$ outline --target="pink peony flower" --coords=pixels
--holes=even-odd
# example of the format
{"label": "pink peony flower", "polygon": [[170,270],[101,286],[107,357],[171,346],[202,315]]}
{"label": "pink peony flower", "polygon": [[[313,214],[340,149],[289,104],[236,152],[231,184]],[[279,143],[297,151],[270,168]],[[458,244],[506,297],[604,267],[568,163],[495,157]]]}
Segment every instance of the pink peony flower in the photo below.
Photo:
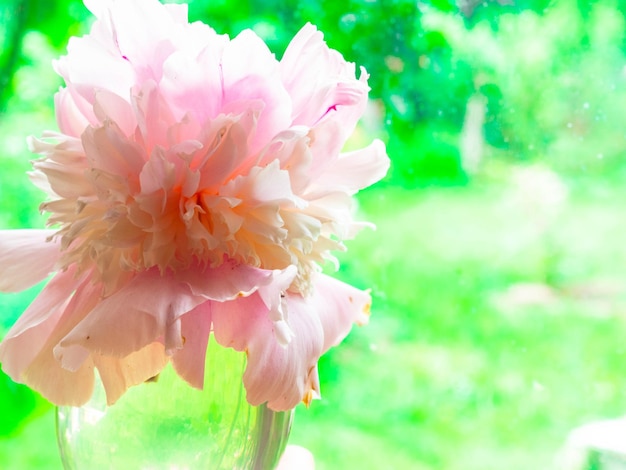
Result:
{"label": "pink peony flower", "polygon": [[255,33],[246,30],[231,40],[201,23],[188,23],[186,5],[162,5],[155,0],[90,0],[85,2],[97,18],[89,35],[69,41],[68,53],[54,65],[67,84],[56,94],[56,112],[60,133],[50,132],[30,141],[32,151],[43,156],[34,163],[33,181],[50,195],[40,208],[49,213],[49,230],[0,231],[0,291],[21,291],[54,273],[53,277],[5,337],[0,347],[1,366],[14,380],[28,384],[56,404],[81,405],[91,397],[97,368],[111,405],[130,387],[157,375],[168,362],[191,385],[202,389],[206,346],[211,332],[221,345],[247,352],[248,360],[243,379],[251,405],[266,403],[274,410],[287,410],[318,395],[317,363],[320,356],[347,335],[353,323],[366,323],[370,302],[369,294],[321,274],[320,265],[335,258],[330,251],[343,249],[342,240],[352,237],[364,224],[352,220],[352,195],[383,177],[390,165],[381,141],[359,151],[340,153],[366,106],[368,89],[364,70],[355,78],[355,67],[325,45],[322,34],[309,24],[300,29],[279,62]]}

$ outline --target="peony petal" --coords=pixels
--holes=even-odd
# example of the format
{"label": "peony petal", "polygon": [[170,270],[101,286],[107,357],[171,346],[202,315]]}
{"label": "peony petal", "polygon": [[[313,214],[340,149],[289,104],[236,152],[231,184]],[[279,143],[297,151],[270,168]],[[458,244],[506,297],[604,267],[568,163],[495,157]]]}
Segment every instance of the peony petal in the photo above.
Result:
{"label": "peony petal", "polygon": [[[354,323],[361,325],[366,324],[369,320],[369,315],[371,304],[371,297],[367,291],[363,291],[324,274],[315,273],[312,280],[314,287],[314,294],[307,300],[319,317],[324,333],[324,343],[322,353],[326,352],[329,348],[336,345],[346,337]],[[294,297],[290,296],[290,303]]]}
{"label": "peony petal", "polygon": [[308,395],[309,373],[315,366],[321,353],[323,342],[323,333],[321,325],[315,314],[304,301],[292,303],[289,307],[289,324],[294,333],[294,337],[287,346],[282,346],[276,339],[273,332],[274,326],[268,315],[268,309],[258,294],[223,303],[214,302],[212,311],[215,338],[221,345],[240,351],[247,351],[248,355],[247,367],[243,377],[248,402],[255,406],[265,403],[272,409],[279,411],[292,408]]}
{"label": "peony petal", "polygon": [[[151,0],[137,0],[133,1],[116,1],[109,10],[113,27],[113,37],[118,50],[119,56],[132,65],[134,69],[136,82],[140,82],[152,79],[158,83],[162,75],[162,65],[166,58],[175,50],[172,38],[179,30],[176,23],[168,10],[158,2]],[[141,17],[141,21],[136,20]]]}
{"label": "peony petal", "polygon": [[[85,103],[86,99],[70,91],[72,90],[65,88],[59,91],[55,96],[55,107],[57,122],[60,131],[67,135],[75,137],[79,137],[90,124],[95,124],[96,120],[91,107],[92,106]],[[90,109],[86,114],[85,109]]]}
{"label": "peony petal", "polygon": [[[222,93],[222,80],[219,72],[222,52],[228,40],[227,37],[218,35],[212,30],[208,30],[202,44],[211,44],[211,47],[204,47],[200,53],[192,55],[189,50],[179,50],[168,57],[163,66],[163,77],[160,83],[160,88],[168,98],[168,102],[174,109],[179,119],[189,113],[199,121],[216,118],[220,113],[222,105],[221,99]],[[184,69],[186,73],[179,73]]]}
{"label": "peony petal", "polygon": [[237,297],[249,295],[263,285],[269,284],[275,275],[274,271],[261,269],[238,263],[233,260],[226,260],[219,266],[214,268],[192,266],[176,274],[176,279],[187,284],[195,295],[201,296],[207,299],[222,301],[231,300]]}
{"label": "peony petal", "polygon": [[111,5],[117,0],[82,0],[88,10],[97,18],[102,18],[111,7]]}
{"label": "peony petal", "polygon": [[65,80],[67,84],[71,84],[71,88],[88,102],[93,103],[96,90],[108,90],[123,98],[128,97],[136,78],[135,73],[131,65],[118,50],[112,37],[107,38],[108,44],[104,44],[94,37],[87,36],[79,38],[71,38],[68,45],[68,55],[61,58],[55,63],[56,70]]}
{"label": "peony petal", "polygon": [[274,323],[274,333],[279,343],[283,346],[290,342],[293,336],[293,332],[287,322],[288,313],[285,298],[285,293],[293,281],[297,274],[297,266],[291,265],[281,271],[275,271],[274,281],[264,286],[259,287],[258,291],[259,295],[268,309],[268,316]]}
{"label": "peony petal", "polygon": [[78,370],[72,371],[62,368],[51,352],[50,344],[46,344],[35,359],[25,371],[22,378],[24,383],[37,391],[46,399],[59,406],[82,406],[92,397],[94,386],[94,367],[91,360],[85,361]]}
{"label": "peony petal", "polygon": [[[89,356],[82,356],[83,362],[79,364],[73,364],[71,369],[63,368],[64,358],[58,354],[57,346],[60,340],[79,323],[98,302],[101,287],[93,284],[88,277],[77,287],[76,292],[67,306],[63,309],[59,319],[37,355],[23,372],[20,378],[24,383],[37,390],[47,399],[59,405],[81,406],[91,397],[94,382],[93,363]],[[20,340],[24,341],[28,338],[23,336]]]}
{"label": "peony petal", "polygon": [[0,230],[0,292],[18,292],[30,287],[46,278],[54,269],[55,265],[61,256],[60,248],[58,242],[53,239],[48,242],[48,238],[54,234],[54,230],[25,230]]}
{"label": "peony petal", "polygon": [[188,4],[165,4],[164,6],[172,18],[174,22],[182,24],[186,24],[188,21]]}
{"label": "peony petal", "polygon": [[143,348],[122,358],[98,355],[94,355],[93,360],[105,389],[107,400],[107,405],[111,406],[123,395],[128,388],[142,383],[159,374],[168,362],[169,358],[165,353],[163,345],[159,343],[151,343]]}
{"label": "peony petal", "polygon": [[[356,120],[361,115],[367,100],[368,87],[366,83],[366,74],[362,74],[362,81],[355,80],[355,64],[346,62],[338,52],[330,49],[323,40],[323,34],[310,24],[306,24],[294,37],[287,48],[280,63],[281,78],[293,101],[293,109],[292,116],[293,124],[313,126],[330,111],[336,111],[338,107],[355,108]],[[344,127],[349,128],[357,123],[351,112],[348,120],[341,120]]]}
{"label": "peony petal", "polygon": [[131,136],[134,132],[137,124],[131,104],[126,100],[107,90],[98,90],[95,92],[94,105],[94,112],[96,117],[103,123],[110,121],[114,122],[126,136]]}
{"label": "peony petal", "polygon": [[366,148],[351,152],[342,154],[332,162],[320,173],[318,180],[323,183],[323,191],[345,191],[350,194],[353,194],[360,190],[373,184],[383,178],[386,174],[390,165],[390,161],[386,154],[384,143],[380,140],[376,140]]}
{"label": "peony petal", "polygon": [[308,133],[308,129],[303,127],[294,127],[277,135],[272,141],[263,151],[257,163],[258,166],[265,166],[275,160],[279,161],[280,168],[289,171],[290,184],[293,192],[297,194],[301,194],[309,184],[311,177],[310,171],[312,159],[310,148],[311,139]]}
{"label": "peony petal", "polygon": [[78,166],[71,166],[54,162],[50,160],[36,161],[33,165],[35,169],[46,174],[52,190],[55,194],[63,198],[70,199],[87,198],[94,195],[94,189],[87,178],[85,178],[85,169]]}
{"label": "peony petal", "polygon": [[142,149],[136,144],[126,139],[115,122],[110,121],[98,128],[89,127],[82,135],[82,142],[87,161],[92,169],[103,170],[115,176],[121,177],[131,185],[145,163],[145,157]]}
{"label": "peony petal", "polygon": [[[278,63],[263,41],[250,30],[244,30],[225,46],[222,58],[223,88],[223,105],[228,107],[232,113],[239,114],[246,111],[247,103],[251,100],[260,100],[266,105],[259,117],[256,133],[253,137],[250,145],[252,154],[257,152],[282,130],[290,126],[291,98],[283,86],[279,74]],[[238,108],[237,103],[243,105]]]}
{"label": "peony petal", "polygon": [[71,269],[55,275],[7,333],[0,345],[0,360],[4,371],[16,381],[21,382],[22,373],[44,347],[44,345],[56,327],[68,301],[79,282],[74,276],[75,270]]}
{"label": "peony petal", "polygon": [[99,302],[86,318],[73,329],[60,343],[61,348],[78,345],[90,351],[109,356],[124,357],[161,338],[165,339],[169,330],[178,317],[191,310],[203,300],[201,297],[193,295],[188,286],[175,280],[170,273],[160,274],[158,269],[152,269],[138,275],[118,291]]}
{"label": "peony petal", "polygon": [[350,330],[354,322],[363,323],[367,321],[370,302],[369,294],[327,276],[319,274],[314,279],[315,290],[311,297],[305,298],[297,294],[287,293],[286,300],[289,312],[289,325],[293,333],[293,338],[286,346],[273,339],[275,326],[269,317],[269,310],[258,294],[224,303],[213,303],[213,321],[215,338],[221,345],[248,352],[248,360],[244,378],[248,401],[255,406],[266,402],[271,409],[284,410],[292,408],[300,401],[307,403],[319,396],[319,383],[317,375],[317,362],[322,353],[342,340]]}
{"label": "peony petal", "polygon": [[211,329],[211,302],[206,302],[199,305],[189,312],[185,314],[180,318],[181,324],[181,332],[184,343],[182,349],[173,352],[172,357],[172,363],[177,373],[192,386],[202,390],[204,383],[205,362],[208,340]]}
{"label": "peony petal", "polygon": [[253,167],[247,175],[240,175],[225,186],[221,192],[223,196],[236,198],[244,200],[252,207],[259,206],[263,204],[271,203],[275,205],[297,205],[299,201],[297,197],[292,192],[289,179],[289,172],[280,168],[278,159],[264,167]]}
{"label": "peony petal", "polygon": [[138,143],[144,147],[144,152],[149,156],[156,147],[163,153],[171,143],[168,142],[170,126],[174,123],[174,118],[168,104],[163,100],[157,83],[152,79],[141,84],[141,87],[132,99],[137,119],[138,129],[136,136]]}

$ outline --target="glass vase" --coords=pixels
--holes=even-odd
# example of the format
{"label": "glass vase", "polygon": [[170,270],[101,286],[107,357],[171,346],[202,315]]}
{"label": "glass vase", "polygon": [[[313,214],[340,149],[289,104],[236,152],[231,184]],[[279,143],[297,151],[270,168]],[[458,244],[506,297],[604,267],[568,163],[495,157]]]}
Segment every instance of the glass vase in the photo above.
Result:
{"label": "glass vase", "polygon": [[275,468],[286,445],[294,411],[274,412],[265,406],[253,407],[247,403],[241,377],[245,366],[245,354],[221,347],[211,339],[208,346],[204,390],[199,391],[180,379],[169,364],[155,379],[131,388],[112,406],[107,406],[103,386],[98,382],[92,400],[82,407],[57,407],[57,437],[64,468],[68,470],[129,469],[166,469],[171,470],[194,469],[246,469],[263,470]]}

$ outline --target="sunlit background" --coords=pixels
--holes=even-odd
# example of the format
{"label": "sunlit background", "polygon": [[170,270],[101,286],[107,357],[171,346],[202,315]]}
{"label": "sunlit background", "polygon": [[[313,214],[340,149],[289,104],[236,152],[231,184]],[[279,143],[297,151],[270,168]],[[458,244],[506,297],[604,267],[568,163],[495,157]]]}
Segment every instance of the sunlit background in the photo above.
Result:
{"label": "sunlit background", "polygon": [[[345,343],[325,356],[320,363],[323,400],[298,408],[291,441],[313,451],[319,469],[518,470],[561,468],[564,445],[570,431],[586,423],[626,414],[626,156],[626,8],[622,2],[582,0],[417,1],[413,0],[324,0],[288,1],[198,0],[189,2],[190,18],[207,22],[219,32],[233,34],[252,27],[280,57],[291,37],[308,21],[320,27],[329,45],[370,73],[371,105],[351,144],[360,147],[376,136],[386,141],[393,168],[385,180],[359,195],[361,216],[377,223],[377,231],[364,231],[348,245],[338,277],[372,291],[374,302],[370,326],[354,330]],[[61,84],[50,63],[64,52],[68,37],[86,33],[90,19],[80,0],[0,0],[0,229],[44,226],[37,208],[43,196],[27,180],[31,156],[24,139],[55,127],[52,96]],[[0,373],[0,469],[59,469],[52,405]],[[0,295],[0,338],[37,293],[37,288],[21,295]]]}

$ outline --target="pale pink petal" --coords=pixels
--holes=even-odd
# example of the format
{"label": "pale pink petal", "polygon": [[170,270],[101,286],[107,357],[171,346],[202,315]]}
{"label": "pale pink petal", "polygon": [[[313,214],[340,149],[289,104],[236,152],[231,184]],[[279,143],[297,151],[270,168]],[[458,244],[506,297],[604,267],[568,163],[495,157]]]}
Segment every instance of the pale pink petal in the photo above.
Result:
{"label": "pale pink petal", "polygon": [[75,278],[75,268],[55,275],[7,333],[0,345],[0,361],[4,371],[16,381],[21,382],[22,373],[42,349],[55,328],[74,290],[79,284],[79,280]]}
{"label": "pale pink petal", "polygon": [[[305,301],[310,304],[319,317],[324,333],[323,352],[326,352],[329,348],[338,344],[345,338],[355,323],[361,325],[366,324],[369,320],[369,315],[371,304],[371,298],[368,292],[356,288],[324,274],[316,273],[313,277],[314,291],[311,297]],[[291,309],[291,301],[302,301],[296,297],[290,295],[289,300]]]}
{"label": "pale pink petal", "polygon": [[46,399],[59,406],[82,406],[91,398],[94,386],[94,366],[90,359],[86,361],[75,371],[70,371],[61,367],[60,363],[55,359],[51,351],[51,344],[47,343],[31,363],[22,376],[23,383],[36,390]]}
{"label": "pale pink petal", "polygon": [[159,343],[151,343],[143,348],[122,358],[94,354],[93,359],[94,364],[97,369],[105,390],[107,401],[107,405],[111,406],[131,387],[143,383],[159,374],[168,362],[169,358],[165,353],[163,345]]}
{"label": "pale pink petal", "polygon": [[176,279],[187,284],[190,288],[194,295],[202,296],[207,299],[222,301],[231,300],[238,297],[249,295],[261,287],[269,284],[278,279],[293,278],[295,274],[293,267],[289,267],[284,271],[266,270],[243,264],[230,260],[226,260],[219,266],[214,268],[203,266],[192,266],[176,274]]}
{"label": "pale pink petal", "polygon": [[94,105],[94,113],[101,123],[105,123],[108,121],[112,121],[119,127],[126,137],[132,136],[137,125],[136,119],[134,115],[132,107],[128,100],[124,99],[113,93],[107,90],[98,90],[95,92]]}
{"label": "pale pink petal", "polygon": [[56,240],[47,241],[53,234],[54,230],[34,230],[25,229],[21,230],[0,230],[0,292],[18,292],[30,287],[46,278],[55,269],[55,264],[59,259],[61,255],[59,244]]}
{"label": "pale pink petal", "polygon": [[190,311],[204,300],[200,297],[193,295],[187,285],[174,280],[170,274],[161,275],[157,269],[152,269],[138,275],[114,294],[101,300],[90,314],[60,341],[60,347],[65,348],[77,345],[87,350],[109,356],[124,357],[161,338],[165,339],[167,331],[181,315]]}
{"label": "pale pink petal", "polygon": [[[58,319],[47,339],[42,343],[43,347],[24,370],[18,380],[39,391],[46,398],[56,404],[78,406],[84,404],[91,397],[94,381],[94,367],[90,356],[82,357],[81,364],[72,364],[73,368],[66,368],[62,365],[66,362],[63,357],[59,357],[56,347],[61,339],[79,323],[97,303],[99,298],[100,286],[93,285],[87,278],[77,289],[70,301],[62,310]],[[19,340],[28,340],[24,334]],[[42,323],[42,327],[49,326]]]}
{"label": "pale pink petal", "polygon": [[148,162],[143,167],[140,174],[140,178],[141,192],[146,195],[163,190],[168,191],[173,187],[176,180],[176,169],[174,163],[168,161],[162,148],[157,147],[152,153]]}
{"label": "pale pink petal", "polygon": [[300,295],[287,293],[286,300],[289,316],[289,325],[294,335],[286,346],[269,337],[274,335],[274,325],[269,316],[268,308],[257,294],[229,302],[213,304],[213,321],[215,338],[221,345],[248,352],[248,360],[243,379],[247,392],[247,400],[254,405],[265,403],[273,410],[283,410],[292,408],[301,401],[308,402],[319,395],[319,384],[317,376],[317,362],[322,353],[342,340],[352,328],[353,323],[365,323],[368,318],[370,299],[369,294],[327,276],[319,275],[315,277],[315,290],[309,299]]}
{"label": "pale pink petal", "polygon": [[[57,124],[62,133],[75,137],[79,137],[88,125],[96,123],[96,119],[91,109],[91,105],[87,105],[84,98],[72,93],[69,89],[63,87],[55,96],[55,105]],[[84,109],[90,109],[87,114],[88,118],[85,113]]]}
{"label": "pale pink petal", "polygon": [[341,191],[332,192],[322,191],[326,194],[320,194],[315,191],[323,192],[317,187],[312,185],[309,189],[311,193],[306,195],[310,200],[310,204],[306,209],[307,214],[320,220],[326,221],[322,228],[325,232],[334,234],[341,240],[351,239],[360,228],[353,222],[354,202],[348,193]]}
{"label": "pale pink petal", "polygon": [[94,193],[93,187],[85,176],[85,170],[78,166],[70,166],[62,164],[50,160],[36,161],[33,165],[35,169],[45,173],[48,179],[51,188],[54,193],[62,198],[71,199],[75,199],[92,196]]}
{"label": "pale pink petal", "polygon": [[192,386],[202,390],[204,383],[205,361],[207,344],[211,328],[211,302],[208,301],[199,305],[189,312],[180,317],[181,327],[181,333],[183,340],[183,347],[173,352],[171,357],[172,363],[177,373]]}
{"label": "pale pink petal", "polygon": [[264,167],[255,167],[246,175],[240,175],[225,186],[222,191],[222,195],[229,197],[234,197],[245,200],[251,206],[258,206],[264,203],[271,202],[278,204],[296,204],[298,200],[291,190],[288,171],[280,169],[278,159]]}
{"label": "pale pink petal", "polygon": [[194,156],[194,159],[189,163],[193,167],[197,167],[201,173],[200,186],[207,189],[219,188],[234,175],[239,175],[240,169],[249,155],[248,136],[254,133],[256,121],[260,111],[256,105],[245,113],[237,117],[229,116],[230,117],[220,116],[204,128],[203,133],[204,148]]}
{"label": "pale pink petal", "polygon": [[[278,62],[262,40],[250,30],[245,30],[236,37],[225,46],[222,58],[223,88],[223,103],[233,113],[238,114],[245,111],[250,100],[259,100],[266,104],[260,116],[257,125],[256,133],[251,142],[251,152],[255,153],[266,144],[279,132],[288,127],[291,121],[291,98],[281,83],[278,67]],[[237,102],[242,105],[238,109]]]}
{"label": "pale pink petal", "polygon": [[341,150],[345,144],[346,136],[341,122],[334,120],[325,120],[310,130],[308,136],[311,141],[310,146],[310,150],[312,157],[311,167],[309,171],[311,180],[318,182],[322,187],[326,186],[321,176],[325,169],[337,159]]}
{"label": "pale pink petal", "polygon": [[182,24],[186,24],[188,20],[188,4],[165,4],[164,6],[172,18],[174,22]]}
{"label": "pale pink petal", "polygon": [[248,358],[247,365],[243,378],[247,393],[247,401],[253,405],[267,404],[269,408],[280,411],[292,408],[307,396],[310,370],[315,367],[323,346],[323,329],[315,313],[304,301],[289,305],[289,324],[294,334],[293,338],[285,347],[279,343],[274,334],[274,323],[269,317],[267,307],[258,294],[249,296],[225,303],[214,302],[212,311],[215,338],[222,345],[240,351],[247,351]]}
{"label": "pale pink petal", "polygon": [[345,191],[350,194],[353,194],[360,190],[373,184],[383,178],[386,174],[389,168],[390,163],[385,151],[385,147],[382,141],[376,140],[371,144],[363,149],[347,153],[342,154],[328,165],[319,176],[320,185],[314,185],[322,188],[326,191]]}
{"label": "pale pink petal", "polygon": [[[226,36],[217,35],[214,31],[207,28],[203,33],[206,37],[198,44],[212,44],[196,54],[186,49],[177,51],[168,57],[163,66],[163,76],[160,83],[160,88],[168,99],[168,103],[176,110],[176,116],[180,119],[189,112],[197,119],[201,121],[216,118],[220,113],[222,106],[222,78],[219,72],[222,53],[228,40]],[[180,72],[185,69],[185,73]]]}
{"label": "pale pink petal", "polygon": [[[366,105],[368,89],[365,80],[359,81],[355,80],[355,65],[346,62],[338,52],[330,49],[323,40],[323,34],[310,24],[306,24],[291,41],[280,62],[281,77],[293,100],[293,108],[292,119],[294,124],[314,125],[330,111],[336,111],[338,107],[355,107],[359,109]],[[351,120],[344,125],[350,126],[356,123]]]}
{"label": "pale pink petal", "polygon": [[309,184],[311,179],[311,169],[312,155],[310,149],[311,138],[308,134],[308,129],[303,127],[293,127],[286,131],[280,132],[263,151],[257,163],[258,166],[264,166],[278,159],[281,168],[289,172],[290,185],[295,194],[301,194]]}
{"label": "pale pink petal", "polygon": [[285,297],[285,293],[292,283],[297,274],[297,269],[295,265],[291,265],[281,271],[275,271],[272,282],[259,287],[258,291],[261,298],[268,309],[268,316],[274,323],[274,331],[277,341],[283,346],[290,342],[294,335],[287,321],[288,315]]}
{"label": "pale pink petal", "polygon": [[131,2],[127,1],[117,1],[109,11],[113,27],[114,39],[120,55],[133,66],[135,73],[135,80],[139,82],[152,79],[158,82],[162,75],[162,67],[165,60],[175,49],[172,39],[178,30],[179,23],[175,22],[168,10],[158,2],[151,0],[136,0]]}
{"label": "pale pink petal", "polygon": [[97,18],[102,18],[111,7],[111,6],[116,0],[82,0],[88,10]]}
{"label": "pale pink petal", "polygon": [[133,96],[132,100],[136,115],[138,127],[137,139],[139,144],[144,147],[144,152],[148,155],[152,153],[155,147],[159,146],[161,152],[164,152],[170,144],[168,137],[170,127],[174,122],[174,118],[171,110],[160,94],[157,83],[153,80],[149,80],[142,83],[137,93]]}
{"label": "pale pink petal", "polygon": [[135,189],[133,182],[145,164],[145,155],[140,147],[132,142],[127,140],[115,122],[107,122],[101,127],[96,128],[90,127],[82,134],[82,141],[86,158],[92,168],[98,170],[103,170],[112,175],[123,178],[124,183]]}
{"label": "pale pink petal", "polygon": [[68,47],[68,55],[61,58],[55,63],[56,70],[74,90],[77,93],[90,103],[94,103],[95,91],[104,89],[112,92],[123,98],[130,97],[130,93],[135,81],[135,73],[131,65],[116,48],[113,40],[109,38],[109,44],[103,44],[93,37],[87,36],[79,38],[71,38]]}

